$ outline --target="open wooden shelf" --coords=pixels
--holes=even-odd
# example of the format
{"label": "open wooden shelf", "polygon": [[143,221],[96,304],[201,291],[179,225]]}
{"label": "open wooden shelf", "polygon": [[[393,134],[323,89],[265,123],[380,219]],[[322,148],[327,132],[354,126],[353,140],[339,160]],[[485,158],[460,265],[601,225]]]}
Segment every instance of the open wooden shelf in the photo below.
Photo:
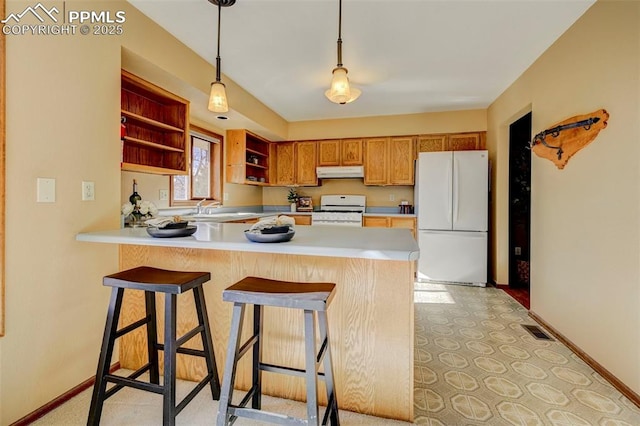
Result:
{"label": "open wooden shelf", "polygon": [[167,175],[184,174],[188,173],[190,146],[188,127],[190,102],[122,69],[121,86],[121,114],[125,119],[125,135],[122,139],[122,169],[125,170]]}

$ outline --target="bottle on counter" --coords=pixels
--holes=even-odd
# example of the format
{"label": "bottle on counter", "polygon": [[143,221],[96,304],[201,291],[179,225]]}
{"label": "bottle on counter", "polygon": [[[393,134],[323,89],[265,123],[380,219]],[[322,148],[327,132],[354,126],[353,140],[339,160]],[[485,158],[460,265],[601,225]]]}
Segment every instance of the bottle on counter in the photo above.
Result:
{"label": "bottle on counter", "polygon": [[133,193],[129,196],[129,201],[135,206],[142,200],[141,196],[138,194],[137,189],[137,183],[135,179],[133,181]]}

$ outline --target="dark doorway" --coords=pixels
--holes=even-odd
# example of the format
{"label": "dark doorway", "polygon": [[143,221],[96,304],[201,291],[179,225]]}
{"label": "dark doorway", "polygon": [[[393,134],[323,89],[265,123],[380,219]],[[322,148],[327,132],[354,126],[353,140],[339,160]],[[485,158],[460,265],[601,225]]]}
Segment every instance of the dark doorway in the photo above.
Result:
{"label": "dark doorway", "polygon": [[528,113],[510,125],[509,132],[509,248],[509,287],[529,290],[530,282],[529,274],[530,268],[530,227],[531,193],[531,151],[529,146],[531,138],[532,126],[532,114]]}

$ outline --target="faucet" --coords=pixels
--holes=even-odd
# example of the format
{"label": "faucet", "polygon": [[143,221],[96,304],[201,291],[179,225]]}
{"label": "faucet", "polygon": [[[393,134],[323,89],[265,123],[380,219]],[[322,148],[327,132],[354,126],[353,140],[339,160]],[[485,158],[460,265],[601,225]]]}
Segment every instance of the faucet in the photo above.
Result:
{"label": "faucet", "polygon": [[196,214],[202,214],[203,212],[202,204],[206,201],[206,198],[201,199],[196,205]]}
{"label": "faucet", "polygon": [[205,213],[210,214],[211,212],[211,208],[213,207],[220,208],[221,206],[221,202],[219,201],[214,201],[212,202],[206,206],[205,207]]}

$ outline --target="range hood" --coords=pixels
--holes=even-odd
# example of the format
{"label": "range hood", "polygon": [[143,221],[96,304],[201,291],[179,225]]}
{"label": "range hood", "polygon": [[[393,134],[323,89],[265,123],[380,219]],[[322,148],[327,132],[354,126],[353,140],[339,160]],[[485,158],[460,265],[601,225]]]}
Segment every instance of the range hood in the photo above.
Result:
{"label": "range hood", "polygon": [[335,178],[360,178],[364,177],[364,166],[326,166],[324,167],[317,167],[316,169],[317,177],[322,179]]}

